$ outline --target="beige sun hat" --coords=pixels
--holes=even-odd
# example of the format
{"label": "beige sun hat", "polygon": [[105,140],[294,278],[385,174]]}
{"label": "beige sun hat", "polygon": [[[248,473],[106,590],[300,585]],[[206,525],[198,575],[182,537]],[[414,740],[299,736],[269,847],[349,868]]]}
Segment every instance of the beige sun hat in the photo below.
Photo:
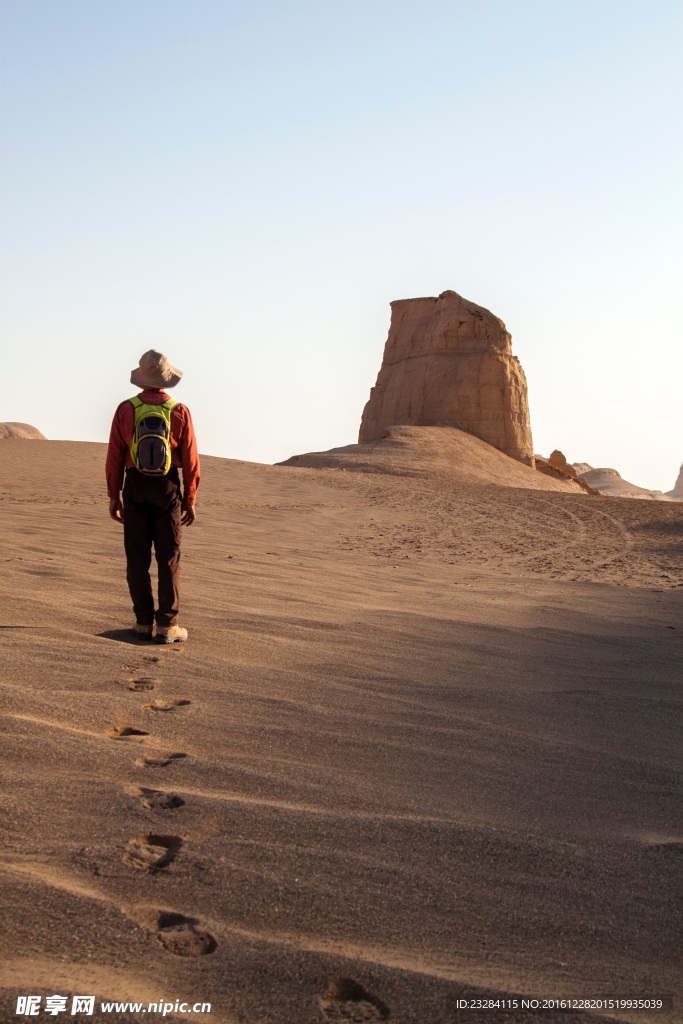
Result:
{"label": "beige sun hat", "polygon": [[164,389],[171,388],[177,385],[182,377],[182,372],[172,366],[167,356],[158,350],[152,349],[142,355],[139,361],[139,366],[132,371],[130,379],[131,383],[140,388],[155,388]]}

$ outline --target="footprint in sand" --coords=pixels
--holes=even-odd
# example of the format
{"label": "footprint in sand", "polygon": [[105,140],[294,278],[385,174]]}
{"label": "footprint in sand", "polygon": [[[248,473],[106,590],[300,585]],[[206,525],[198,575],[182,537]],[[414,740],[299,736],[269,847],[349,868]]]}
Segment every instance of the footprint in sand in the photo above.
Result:
{"label": "footprint in sand", "polygon": [[188,699],[158,698],[149,704],[143,705],[143,710],[160,711],[171,711],[177,708],[189,706],[192,702]]}
{"label": "footprint in sand", "polygon": [[182,806],[186,803],[180,796],[175,793],[143,787],[133,787],[130,791],[134,796],[138,797],[145,808],[154,809],[174,809]]}
{"label": "footprint in sand", "polygon": [[320,1010],[326,1019],[333,1022],[351,1022],[351,1024],[362,1024],[385,1020],[390,1016],[389,1008],[380,1000],[365,989],[361,984],[350,978],[331,979],[325,993],[319,1000]]}
{"label": "footprint in sand", "polygon": [[210,954],[216,949],[216,942],[212,935],[200,927],[200,923],[197,919],[189,918],[177,913],[167,912],[160,912],[158,918],[155,938],[169,952],[177,956],[192,957]]}
{"label": "footprint in sand", "polygon": [[135,764],[140,767],[166,767],[175,760],[186,758],[188,755],[181,752],[168,752],[156,751],[140,758],[135,761]]}
{"label": "footprint in sand", "polygon": [[135,692],[140,692],[153,690],[160,680],[149,677],[140,677],[129,680],[128,689]]}
{"label": "footprint in sand", "polygon": [[111,739],[138,743],[143,742],[143,737],[149,735],[146,731],[140,730],[128,725],[120,724],[111,727],[107,732],[107,736]]}
{"label": "footprint in sand", "polygon": [[147,655],[132,663],[122,663],[121,668],[125,671],[133,675],[142,670],[144,665],[155,665],[159,663],[160,659],[157,655]]}
{"label": "footprint in sand", "polygon": [[175,858],[182,844],[181,838],[174,835],[163,835],[150,834],[140,836],[130,841],[122,858],[124,863],[137,869],[155,872],[167,868]]}

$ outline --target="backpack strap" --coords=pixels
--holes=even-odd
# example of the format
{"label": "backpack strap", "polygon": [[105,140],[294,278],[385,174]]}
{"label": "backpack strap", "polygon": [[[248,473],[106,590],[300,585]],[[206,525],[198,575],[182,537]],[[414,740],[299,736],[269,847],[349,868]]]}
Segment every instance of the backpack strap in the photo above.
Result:
{"label": "backpack strap", "polygon": [[[169,411],[179,404],[177,400],[170,397],[162,403],[158,403],[159,407],[168,409]],[[138,395],[136,395],[128,399],[135,409],[139,408],[145,404]]]}

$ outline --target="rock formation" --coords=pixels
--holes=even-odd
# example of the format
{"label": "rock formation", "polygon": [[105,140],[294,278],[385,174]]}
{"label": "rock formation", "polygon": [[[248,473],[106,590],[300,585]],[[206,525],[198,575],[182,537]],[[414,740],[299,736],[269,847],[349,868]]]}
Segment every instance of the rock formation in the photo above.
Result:
{"label": "rock formation", "polygon": [[666,492],[667,496],[675,498],[679,500],[683,500],[683,465],[681,465],[677,480],[673,490]]}
{"label": "rock formation", "polygon": [[551,454],[548,461],[551,467],[559,470],[564,474],[568,475],[571,479],[576,479],[577,475],[576,471],[572,465],[568,464],[566,458],[562,452],[556,449]]}
{"label": "rock formation", "polygon": [[583,479],[579,477],[574,466],[567,463],[566,458],[562,452],[555,449],[547,460],[537,455],[535,457],[535,466],[536,470],[545,475],[558,479],[574,481],[587,493],[595,495],[600,493],[592,487]]}
{"label": "rock formation", "polygon": [[579,482],[585,482],[601,494],[615,497],[645,499],[664,501],[675,500],[675,497],[667,495],[659,491],[640,487],[623,479],[618,471],[612,468],[594,468],[584,474],[579,475]]}
{"label": "rock formation", "polygon": [[453,291],[446,291],[437,297],[398,300],[391,303],[392,317],[381,369],[363,413],[359,436],[360,444],[378,440],[394,425],[431,426],[453,426],[472,434],[511,457],[530,466],[534,464],[525,375],[518,360],[511,354],[511,339],[502,321],[487,310],[463,298]]}
{"label": "rock formation", "polygon": [[11,438],[18,439],[46,439],[42,433],[36,428],[28,424],[15,422],[2,422],[0,425],[0,439],[7,439]]}

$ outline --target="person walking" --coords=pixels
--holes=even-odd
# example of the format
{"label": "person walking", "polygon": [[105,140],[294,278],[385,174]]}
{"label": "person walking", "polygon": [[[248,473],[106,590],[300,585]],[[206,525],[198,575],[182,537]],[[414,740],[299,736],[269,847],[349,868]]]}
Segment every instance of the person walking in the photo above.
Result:
{"label": "person walking", "polygon": [[[200,479],[200,466],[195,435],[189,409],[171,398],[166,392],[177,385],[182,375],[159,350],[151,349],[140,358],[139,366],[132,371],[130,381],[142,392],[118,405],[113,419],[106,460],[106,476],[111,518],[123,525],[128,584],[136,620],[132,628],[137,637],[153,639],[156,622],[156,641],[162,643],[185,642],[188,637],[187,630],[178,625],[181,526],[191,526],[196,520],[195,501]],[[155,609],[150,572],[152,546],[158,566],[158,605]],[[179,469],[183,469],[183,487],[181,492]]]}

